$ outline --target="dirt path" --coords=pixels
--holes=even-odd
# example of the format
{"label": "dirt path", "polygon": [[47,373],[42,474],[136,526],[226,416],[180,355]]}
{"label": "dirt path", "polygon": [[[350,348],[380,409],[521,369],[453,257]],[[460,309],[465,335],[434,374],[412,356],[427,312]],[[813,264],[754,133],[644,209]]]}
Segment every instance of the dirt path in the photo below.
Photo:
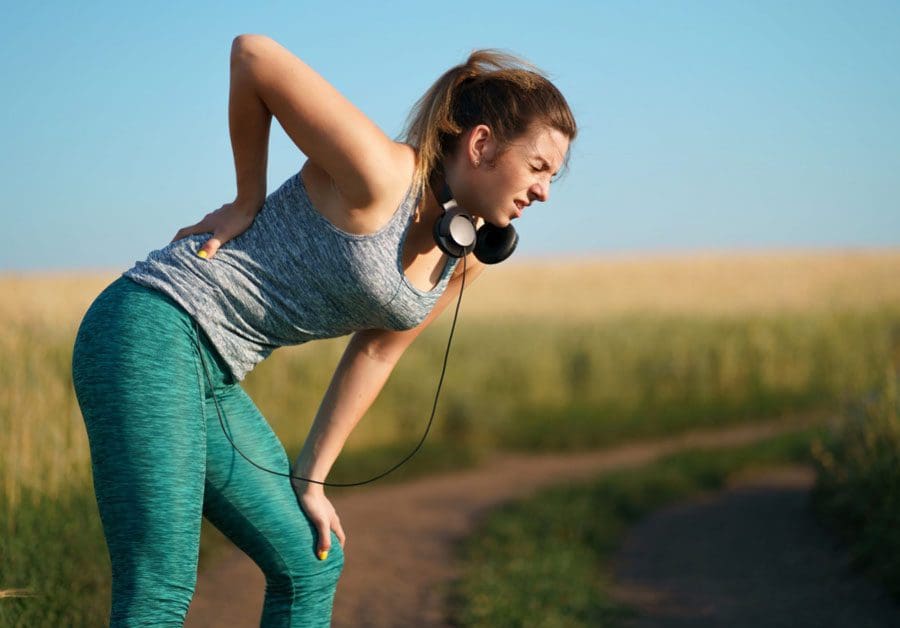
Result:
{"label": "dirt path", "polygon": [[730,628],[827,627],[865,628],[900,626],[900,607],[886,596],[885,591],[848,570],[847,552],[835,546],[834,538],[821,527],[810,511],[808,497],[814,478],[813,470],[801,467],[774,471],[738,482],[726,490],[658,511],[632,529],[614,560],[619,598],[637,607],[642,615],[629,625],[635,628],[667,628],[725,626]]}
{"label": "dirt path", "polygon": [[[332,626],[341,627],[445,626],[447,585],[459,574],[454,558],[454,544],[469,534],[487,511],[508,500],[523,497],[541,487],[571,479],[593,477],[610,470],[643,465],[669,453],[697,446],[724,446],[748,443],[811,424],[820,416],[687,434],[661,441],[624,446],[592,453],[530,456],[504,455],[479,468],[424,478],[407,483],[346,490],[332,489],[329,495],[341,517],[348,538],[344,569],[336,594]],[[185,626],[192,628],[211,626],[247,627],[258,626],[265,581],[259,569],[238,549],[216,562],[214,568],[199,575],[196,591]]]}

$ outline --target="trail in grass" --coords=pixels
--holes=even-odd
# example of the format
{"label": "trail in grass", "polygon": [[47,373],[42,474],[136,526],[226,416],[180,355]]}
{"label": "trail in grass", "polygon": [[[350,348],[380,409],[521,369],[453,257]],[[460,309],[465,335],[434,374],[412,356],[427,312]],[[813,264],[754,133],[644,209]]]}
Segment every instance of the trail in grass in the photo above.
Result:
{"label": "trail in grass", "polygon": [[744,478],[725,490],[658,510],[631,529],[613,561],[617,584],[615,597],[637,609],[641,615],[625,625],[631,628],[692,628],[700,626],[814,628],[825,626],[837,628],[882,628],[900,626],[900,607],[890,599],[884,589],[863,578],[849,567],[847,551],[817,522],[809,506],[809,493],[815,478],[811,468],[793,467]]}
{"label": "trail in grass", "polygon": [[[591,478],[608,471],[647,464],[665,455],[695,447],[714,447],[746,444],[818,423],[823,417],[809,417],[714,430],[694,432],[657,441],[626,445],[603,451],[539,455],[501,455],[479,468],[422,478],[402,484],[330,491],[329,495],[338,512],[347,535],[344,570],[336,594],[332,625],[336,627],[446,626],[448,585],[460,574],[455,559],[455,544],[474,530],[486,512],[504,502],[527,496],[542,487],[571,480]],[[196,592],[185,626],[192,628],[227,625],[235,628],[258,626],[264,590],[264,576],[246,555],[235,549],[199,575]]]}

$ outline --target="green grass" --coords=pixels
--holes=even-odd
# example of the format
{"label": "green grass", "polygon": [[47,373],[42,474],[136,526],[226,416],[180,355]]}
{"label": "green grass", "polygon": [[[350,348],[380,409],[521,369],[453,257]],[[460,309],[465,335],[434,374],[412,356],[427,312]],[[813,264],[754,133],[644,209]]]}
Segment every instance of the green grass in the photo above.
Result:
{"label": "green grass", "polygon": [[11,515],[11,530],[4,531],[0,565],[0,589],[24,589],[29,595],[25,597],[8,597],[0,600],[0,626],[101,626],[106,624],[109,604],[109,562],[94,495],[89,490],[79,490],[52,498],[38,494],[24,496],[30,506],[18,509]]}
{"label": "green grass", "polygon": [[818,474],[813,496],[813,504],[823,520],[849,544],[853,565],[868,572],[883,583],[896,599],[900,600],[900,392],[900,351],[896,364],[886,371],[882,386],[872,394],[847,407],[842,419],[817,443],[814,451]]}
{"label": "green grass", "polygon": [[787,463],[807,463],[811,461],[810,442],[823,431],[819,428],[784,435],[756,444],[720,450],[698,450],[676,454],[642,468],[612,473],[592,482],[545,489],[529,499],[509,504],[492,513],[460,548],[464,574],[451,593],[454,624],[470,627],[520,627],[563,628],[617,626],[634,611],[613,600],[609,592],[610,576],[608,562],[628,527],[650,512],[675,501],[722,487],[731,473]]}

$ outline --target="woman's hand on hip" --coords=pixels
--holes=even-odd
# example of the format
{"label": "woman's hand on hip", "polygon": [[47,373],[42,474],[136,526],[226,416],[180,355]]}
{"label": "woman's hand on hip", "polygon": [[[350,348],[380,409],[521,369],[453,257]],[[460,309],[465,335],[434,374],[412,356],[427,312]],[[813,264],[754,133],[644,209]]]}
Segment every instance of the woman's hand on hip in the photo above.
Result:
{"label": "woman's hand on hip", "polygon": [[174,235],[173,242],[189,235],[212,232],[212,236],[204,243],[198,252],[199,257],[212,258],[222,245],[245,231],[251,226],[264,201],[249,201],[237,199],[207,214],[202,220],[195,224],[181,229]]}
{"label": "woman's hand on hip", "polygon": [[[326,560],[328,552],[331,548],[331,537],[330,532],[333,528],[343,550],[345,546],[346,537],[339,518],[334,508],[321,489],[304,487],[295,484],[294,489],[303,510],[316,528],[318,537],[316,548],[316,555],[321,560]],[[300,483],[309,486],[306,482]]]}

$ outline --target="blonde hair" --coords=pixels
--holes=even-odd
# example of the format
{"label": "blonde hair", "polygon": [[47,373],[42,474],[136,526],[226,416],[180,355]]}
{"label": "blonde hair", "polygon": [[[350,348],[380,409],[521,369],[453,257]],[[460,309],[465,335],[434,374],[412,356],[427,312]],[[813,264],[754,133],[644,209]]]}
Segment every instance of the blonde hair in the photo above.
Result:
{"label": "blonde hair", "polygon": [[527,132],[533,124],[541,124],[559,131],[573,141],[577,134],[577,125],[567,102],[561,93],[540,69],[518,56],[496,49],[478,49],[471,52],[466,62],[447,70],[413,106],[407,118],[399,140],[417,148],[418,158],[413,184],[416,193],[424,197],[432,171],[441,167],[443,159],[455,151],[463,134],[479,123],[489,126],[499,146],[498,156],[508,150],[510,143]]}

